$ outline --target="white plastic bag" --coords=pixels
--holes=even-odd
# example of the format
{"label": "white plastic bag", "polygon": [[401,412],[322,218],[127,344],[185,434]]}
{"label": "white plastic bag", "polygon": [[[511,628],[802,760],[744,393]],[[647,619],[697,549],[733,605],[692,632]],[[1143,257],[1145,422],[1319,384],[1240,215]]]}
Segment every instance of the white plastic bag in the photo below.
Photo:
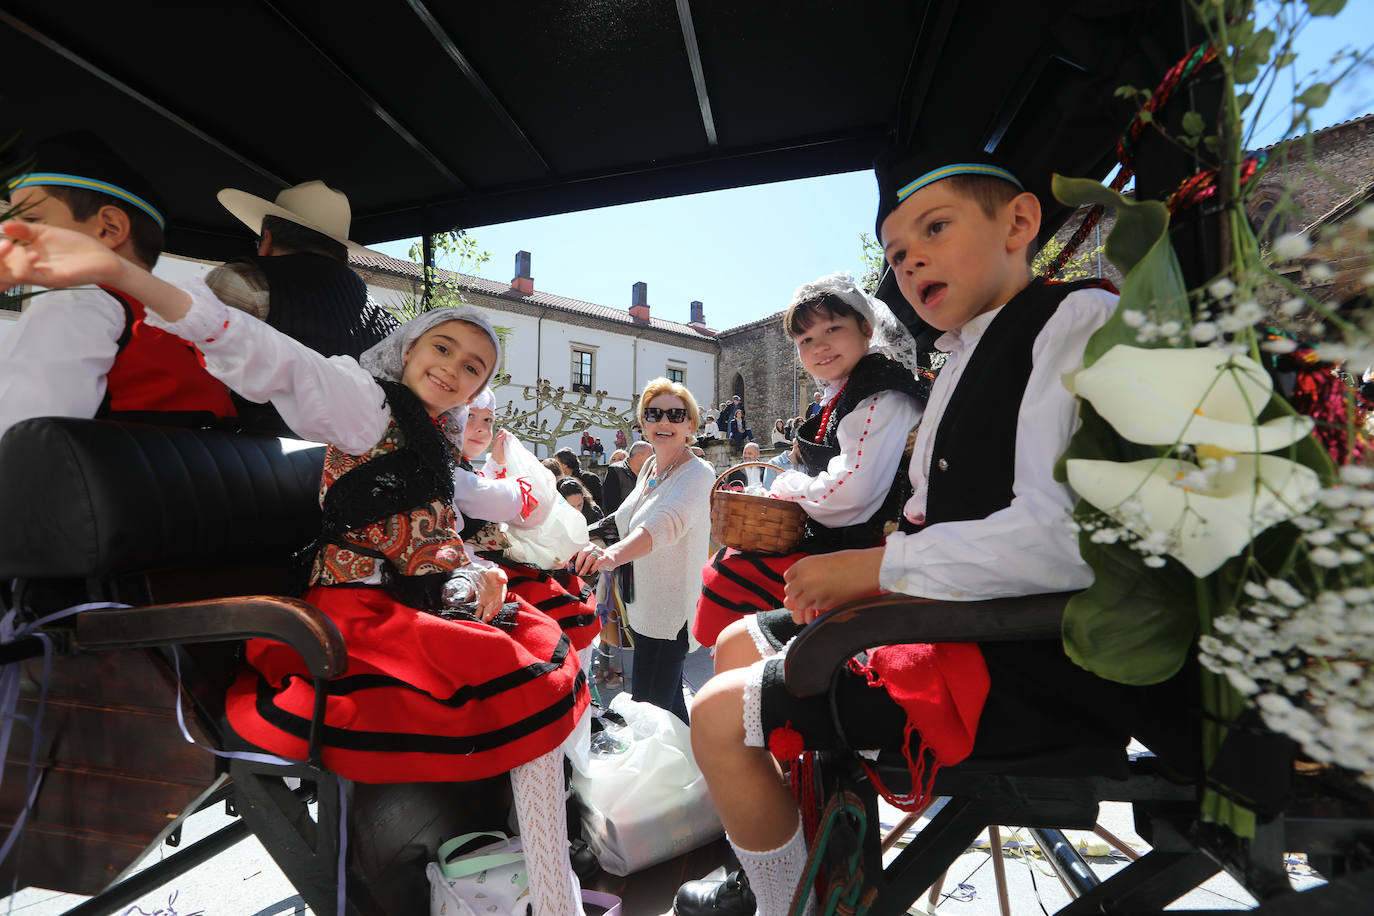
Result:
{"label": "white plastic bag", "polygon": [[[427,863],[426,872],[430,887],[430,916],[524,916],[529,899],[525,864],[520,837],[509,838],[498,832],[476,832],[453,838],[438,847],[438,861]],[[494,839],[495,842],[475,848],[455,858],[453,853],[479,839]]]}
{"label": "white plastic bag", "polygon": [[528,515],[503,523],[501,527],[511,543],[505,555],[512,560],[542,569],[557,569],[562,567],[584,546],[589,542],[585,517],[558,494],[555,477],[514,436],[506,435],[504,449],[505,464],[489,461],[484,471],[493,475],[504,473],[508,479],[520,480],[536,503]]}
{"label": "white plastic bag", "polygon": [[633,701],[624,693],[617,695],[609,707],[626,719],[629,746],[624,752],[607,756],[592,755],[588,774],[573,772],[572,785],[583,805],[583,835],[605,871],[622,877],[688,852],[722,836],[723,830],[702,776],[692,756],[688,727],[672,714],[652,704]]}

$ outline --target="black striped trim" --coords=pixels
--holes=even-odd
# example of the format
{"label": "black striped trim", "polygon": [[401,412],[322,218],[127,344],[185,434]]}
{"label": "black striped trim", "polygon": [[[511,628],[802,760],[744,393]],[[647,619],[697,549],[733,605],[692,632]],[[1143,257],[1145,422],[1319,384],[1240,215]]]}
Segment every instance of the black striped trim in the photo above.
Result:
{"label": "black striped trim", "polygon": [[720,576],[758,597],[763,603],[765,609],[776,609],[779,600],[776,596],[763,586],[751,581],[739,573],[722,564],[713,563],[712,569]]}
{"label": "black striped trim", "polygon": [[[492,751],[535,733],[560,719],[574,709],[580,696],[587,691],[585,674],[579,671],[573,690],[539,711],[505,727],[469,736],[440,736],[398,732],[380,732],[338,728],[326,724],[320,730],[324,745],[342,750],[409,753],[417,752],[456,755],[469,755]],[[256,709],[262,720],[302,740],[308,740],[310,720],[280,709],[272,701],[277,693],[259,673]]]}
{"label": "black striped trim", "polygon": [[[754,605],[737,603],[729,600],[719,595],[703,584],[701,588],[702,595],[709,601],[727,610],[741,614],[751,614],[759,612],[760,608]],[[767,610],[775,609],[770,606]]]}

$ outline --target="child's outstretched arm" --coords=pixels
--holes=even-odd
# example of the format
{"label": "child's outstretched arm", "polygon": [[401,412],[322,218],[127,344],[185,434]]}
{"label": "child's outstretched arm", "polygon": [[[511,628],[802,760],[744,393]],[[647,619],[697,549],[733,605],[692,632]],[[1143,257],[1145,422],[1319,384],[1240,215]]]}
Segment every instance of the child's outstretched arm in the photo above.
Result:
{"label": "child's outstretched arm", "polygon": [[244,397],[258,403],[272,401],[289,427],[300,437],[332,443],[352,455],[365,453],[381,439],[390,417],[381,388],[356,361],[346,357],[327,358],[242,311],[231,309],[215,298],[202,280],[191,281],[185,289],[157,278],[143,268],[119,256],[88,236],[61,228],[13,221],[0,225],[0,288],[21,284],[62,287],[97,283],[117,288],[146,306],[148,325],[164,329],[195,345],[204,357],[206,370]]}
{"label": "child's outstretched arm", "polygon": [[90,236],[63,228],[10,220],[0,227],[5,237],[0,240],[0,285],[6,287],[25,284],[57,288],[95,284],[109,285],[125,292],[168,321],[174,321],[184,316],[191,306],[191,297],[184,291],[154,276],[144,269],[123,258]]}

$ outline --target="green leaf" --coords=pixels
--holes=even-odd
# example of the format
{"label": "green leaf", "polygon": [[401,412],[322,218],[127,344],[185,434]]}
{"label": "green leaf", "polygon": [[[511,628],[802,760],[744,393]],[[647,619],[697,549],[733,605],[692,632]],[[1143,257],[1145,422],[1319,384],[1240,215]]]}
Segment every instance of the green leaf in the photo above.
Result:
{"label": "green leaf", "polygon": [[1289,51],[1282,53],[1275,58],[1274,65],[1276,69],[1283,69],[1288,67],[1294,63],[1297,59],[1298,55],[1294,52]]}
{"label": "green leaf", "polygon": [[1186,134],[1196,137],[1202,133],[1205,128],[1205,124],[1201,114],[1195,111],[1189,111],[1182,117],[1182,127]]}
{"label": "green leaf", "polygon": [[1214,135],[1210,135],[1203,138],[1203,146],[1210,152],[1215,154],[1219,151],[1220,145],[1220,139]]}
{"label": "green leaf", "polygon": [[1242,112],[1253,102],[1254,97],[1253,93],[1246,92],[1238,95],[1237,98],[1238,109]]}
{"label": "green leaf", "polygon": [[1268,62],[1277,38],[1276,33],[1271,29],[1265,29],[1256,34],[1251,48],[1254,52],[1258,63],[1263,64]]}
{"label": "green leaf", "polygon": [[1346,5],[1346,0],[1307,0],[1307,6],[1311,15],[1316,16],[1334,16],[1340,12]]}
{"label": "green leaf", "polygon": [[1114,96],[1120,98],[1132,98],[1139,94],[1140,90],[1133,86],[1127,85],[1121,85],[1115,89]]}
{"label": "green leaf", "polygon": [[1233,66],[1234,70],[1233,75],[1235,82],[1242,85],[1251,83],[1258,78],[1260,65],[1262,61],[1254,47],[1246,47],[1239,50],[1235,56]]}
{"label": "green leaf", "polygon": [[[1100,356],[1119,343],[1135,344],[1135,332],[1124,324],[1124,311],[1135,310],[1151,316],[1157,322],[1178,321],[1185,330],[1192,326],[1186,287],[1179,264],[1168,238],[1169,212],[1159,201],[1134,201],[1092,180],[1067,178],[1055,174],[1053,181],[1053,193],[1062,202],[1070,205],[1099,204],[1116,207],[1117,221],[1104,246],[1104,252],[1124,276],[1118,308],[1106,324],[1093,335],[1085,349],[1084,366],[1091,366]],[[1167,341],[1157,338],[1150,346],[1168,346]]]}
{"label": "green leaf", "polygon": [[1157,684],[1179,671],[1189,655],[1197,627],[1197,610],[1193,577],[1171,558],[1161,570],[1145,567],[1139,554],[1122,544],[1093,544],[1089,532],[1079,534],[1080,553],[1094,570],[1094,584],[1069,600],[1062,623],[1065,651],[1078,665],[1108,680],[1131,685]]}
{"label": "green leaf", "polygon": [[1332,88],[1329,83],[1315,83],[1297,96],[1295,101],[1299,104],[1312,109],[1319,108],[1326,104]]}

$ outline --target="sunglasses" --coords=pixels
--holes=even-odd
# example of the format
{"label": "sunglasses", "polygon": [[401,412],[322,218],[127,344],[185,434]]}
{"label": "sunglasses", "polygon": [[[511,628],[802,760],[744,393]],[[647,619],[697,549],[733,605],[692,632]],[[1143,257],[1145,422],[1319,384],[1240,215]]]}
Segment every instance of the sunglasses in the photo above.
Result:
{"label": "sunglasses", "polygon": [[668,408],[646,407],[643,411],[643,417],[646,423],[658,422],[666,417],[668,422],[676,424],[686,422],[688,415],[687,409],[682,407]]}

